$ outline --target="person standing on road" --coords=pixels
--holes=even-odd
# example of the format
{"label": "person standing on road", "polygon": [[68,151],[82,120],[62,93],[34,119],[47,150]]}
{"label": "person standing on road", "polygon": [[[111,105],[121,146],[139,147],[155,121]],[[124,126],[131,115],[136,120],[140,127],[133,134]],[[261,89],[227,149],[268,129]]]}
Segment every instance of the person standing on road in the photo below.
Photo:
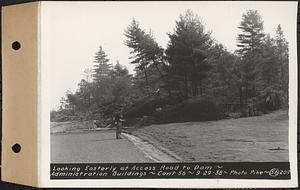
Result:
{"label": "person standing on road", "polygon": [[114,118],[114,124],[116,127],[116,139],[120,139],[121,138],[120,136],[122,132],[122,123],[124,122],[124,118],[123,118],[122,114],[117,113]]}

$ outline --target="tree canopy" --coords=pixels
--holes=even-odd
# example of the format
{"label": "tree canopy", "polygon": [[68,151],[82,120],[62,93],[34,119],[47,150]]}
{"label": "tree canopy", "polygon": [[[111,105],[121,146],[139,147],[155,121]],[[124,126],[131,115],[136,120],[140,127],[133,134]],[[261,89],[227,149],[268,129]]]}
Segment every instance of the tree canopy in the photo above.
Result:
{"label": "tree canopy", "polygon": [[209,50],[212,46],[212,39],[209,32],[206,32],[204,26],[201,22],[199,17],[192,12],[191,10],[187,10],[185,14],[180,16],[179,20],[176,23],[175,29],[173,33],[169,33],[168,35],[170,39],[168,46],[166,50],[166,54],[169,64],[169,69],[170,75],[171,80],[169,82],[177,84],[177,88],[182,91],[182,93],[187,99],[190,95],[192,96],[196,96],[202,93],[202,83],[203,79],[207,77],[207,71],[211,68],[207,60]]}
{"label": "tree canopy", "polygon": [[[118,62],[112,63],[101,45],[94,57],[94,67],[85,69],[83,74],[84,78],[78,84],[78,89],[73,93],[69,91],[62,97],[60,109],[51,113],[51,120],[58,120],[62,118],[66,120],[75,119],[89,120],[94,119],[101,120],[102,125],[107,125],[113,115],[117,112],[123,112],[129,120],[135,124],[140,122],[145,123],[168,122],[193,120],[218,119],[226,116],[233,112],[238,113],[242,116],[250,116],[257,115],[288,106],[289,51],[282,27],[277,25],[275,38],[264,32],[264,24],[263,19],[257,10],[249,10],[242,15],[240,25],[236,27],[241,30],[236,39],[237,50],[233,52],[228,51],[224,46],[211,36],[211,32],[206,29],[201,18],[190,10],[186,10],[185,13],[181,14],[175,24],[174,30],[167,34],[169,39],[166,49],[162,48],[157,42],[151,30],[147,33],[134,18],[124,30],[125,44],[131,51],[129,57],[130,63],[135,65],[134,73],[130,75],[128,69]],[[204,108],[203,105],[209,105],[209,108]]]}

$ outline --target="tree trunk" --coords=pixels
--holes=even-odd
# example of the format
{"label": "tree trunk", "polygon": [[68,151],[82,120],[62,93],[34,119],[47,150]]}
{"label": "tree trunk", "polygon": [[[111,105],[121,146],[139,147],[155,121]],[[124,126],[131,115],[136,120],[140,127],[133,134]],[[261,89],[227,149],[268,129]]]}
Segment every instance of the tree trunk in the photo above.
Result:
{"label": "tree trunk", "polygon": [[240,111],[242,109],[243,101],[243,93],[242,86],[240,86],[239,89],[239,95],[240,107]]}
{"label": "tree trunk", "polygon": [[248,84],[246,82],[245,89],[245,101],[244,101],[246,105],[248,101]]}
{"label": "tree trunk", "polygon": [[188,85],[187,74],[185,70],[184,76],[185,90],[185,97],[187,100],[188,96]]}
{"label": "tree trunk", "polygon": [[193,97],[197,96],[197,88],[195,84],[191,85],[193,86],[192,89],[192,95]]}
{"label": "tree trunk", "polygon": [[157,64],[153,61],[155,66],[155,67],[159,73],[161,78],[162,76],[163,78],[163,75],[159,68]]}
{"label": "tree trunk", "polygon": [[148,94],[149,96],[150,94],[150,88],[149,84],[148,77],[146,70],[145,66],[144,68],[143,66],[144,75],[145,75],[146,86]]}

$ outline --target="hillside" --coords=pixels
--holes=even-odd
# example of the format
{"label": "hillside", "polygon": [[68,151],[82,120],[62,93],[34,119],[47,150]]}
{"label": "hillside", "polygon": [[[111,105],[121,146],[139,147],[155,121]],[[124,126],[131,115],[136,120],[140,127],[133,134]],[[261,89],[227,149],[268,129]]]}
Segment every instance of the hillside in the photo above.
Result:
{"label": "hillside", "polygon": [[137,129],[131,133],[158,147],[163,147],[170,150],[186,161],[199,161],[203,162],[208,161],[212,162],[216,161],[220,162],[233,161],[233,162],[246,161],[252,162],[263,161],[267,162],[288,161],[288,110],[280,110],[270,114],[254,117],[205,122],[195,122],[177,123],[157,125],[153,125]]}

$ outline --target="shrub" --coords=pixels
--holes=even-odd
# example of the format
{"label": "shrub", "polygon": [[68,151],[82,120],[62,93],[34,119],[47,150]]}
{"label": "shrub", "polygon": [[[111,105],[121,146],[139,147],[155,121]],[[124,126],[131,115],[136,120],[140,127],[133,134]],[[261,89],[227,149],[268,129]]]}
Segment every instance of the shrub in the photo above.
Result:
{"label": "shrub", "polygon": [[268,112],[276,110],[281,108],[283,100],[282,99],[283,95],[282,91],[274,89],[275,88],[269,87],[265,89],[262,91],[257,101],[256,102],[256,106],[258,110],[264,113],[268,113]]}
{"label": "shrub", "polygon": [[152,124],[156,122],[155,121],[153,117],[151,116],[145,116],[143,117],[138,119],[138,122],[135,124],[138,126],[147,126]]}
{"label": "shrub", "polygon": [[128,119],[129,118],[140,118],[145,116],[149,116],[153,114],[157,108],[161,107],[166,104],[167,100],[159,97],[147,97],[143,99],[138,101],[135,103],[129,108],[125,110],[124,117]]}
{"label": "shrub", "polygon": [[168,106],[163,107],[163,108],[160,112],[156,112],[155,117],[157,123],[183,122],[194,121],[208,121],[221,119],[223,116],[221,110],[213,98],[208,96],[201,96],[203,97],[198,97],[187,100],[173,106],[168,105]]}

